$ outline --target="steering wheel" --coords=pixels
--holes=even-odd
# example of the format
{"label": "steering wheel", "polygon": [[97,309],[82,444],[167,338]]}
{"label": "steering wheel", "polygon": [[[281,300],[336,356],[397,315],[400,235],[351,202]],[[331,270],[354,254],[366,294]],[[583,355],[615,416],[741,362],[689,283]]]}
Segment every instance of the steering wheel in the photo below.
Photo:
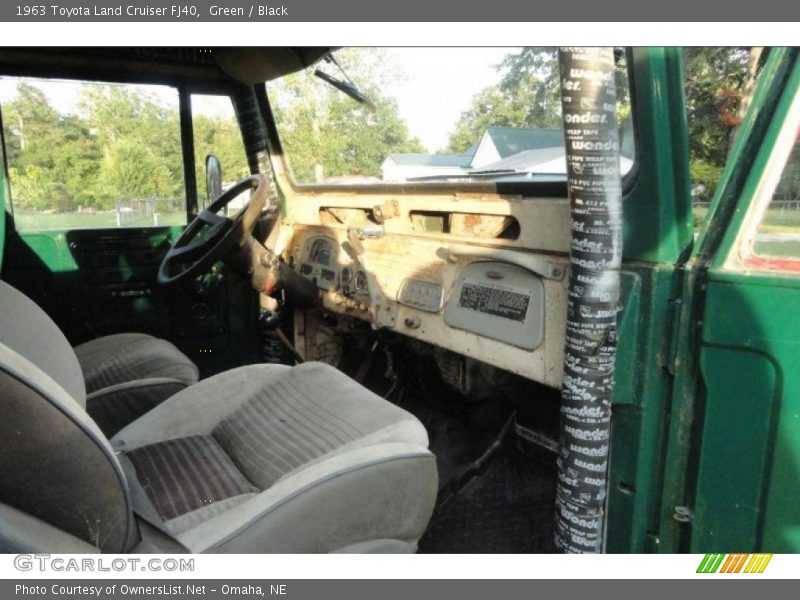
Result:
{"label": "steering wheel", "polygon": [[[251,233],[266,203],[267,197],[267,187],[266,178],[259,173],[243,179],[223,193],[194,218],[162,260],[157,276],[158,282],[163,285],[170,285],[189,281],[210,270],[214,263],[251,241]],[[244,207],[231,219],[219,214],[232,200],[247,190],[252,190],[250,198]]]}

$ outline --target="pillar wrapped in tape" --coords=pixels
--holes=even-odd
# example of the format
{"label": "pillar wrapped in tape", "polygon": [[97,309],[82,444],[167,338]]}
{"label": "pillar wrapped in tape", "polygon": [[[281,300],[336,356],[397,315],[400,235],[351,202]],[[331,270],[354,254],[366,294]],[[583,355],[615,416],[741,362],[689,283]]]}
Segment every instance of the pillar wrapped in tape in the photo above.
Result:
{"label": "pillar wrapped in tape", "polygon": [[562,389],[560,444],[556,501],[555,543],[562,552],[594,553],[602,550],[609,452],[611,407],[616,349],[616,319],[619,303],[619,273],[621,262],[621,184],[617,119],[614,57],[612,48],[563,48],[559,51],[562,104],[572,229],[565,356]]}

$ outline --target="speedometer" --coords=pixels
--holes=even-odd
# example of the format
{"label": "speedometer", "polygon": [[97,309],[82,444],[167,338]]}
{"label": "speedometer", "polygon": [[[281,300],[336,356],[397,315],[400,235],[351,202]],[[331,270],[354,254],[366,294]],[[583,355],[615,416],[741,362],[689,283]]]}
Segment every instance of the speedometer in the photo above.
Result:
{"label": "speedometer", "polygon": [[328,239],[320,238],[313,242],[309,255],[310,262],[316,263],[322,265],[327,266],[331,265],[332,245]]}

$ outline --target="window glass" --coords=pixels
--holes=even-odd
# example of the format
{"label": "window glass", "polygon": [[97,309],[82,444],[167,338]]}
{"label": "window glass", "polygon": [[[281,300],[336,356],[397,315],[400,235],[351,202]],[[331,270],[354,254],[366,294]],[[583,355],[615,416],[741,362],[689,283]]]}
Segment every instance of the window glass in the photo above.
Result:
{"label": "window glass", "polygon": [[222,189],[225,190],[250,173],[242,137],[230,97],[226,96],[196,94],[191,96],[196,179],[197,183],[197,195],[200,205],[204,206],[208,203],[205,166],[207,156],[213,154],[218,158],[222,167]]}
{"label": "window glass", "polygon": [[[458,181],[502,180],[506,181],[565,180],[566,166],[561,118],[557,48],[460,48],[345,48],[305,70],[266,84],[284,153],[295,180],[301,183],[366,184],[383,182]],[[633,164],[633,135],[625,52],[618,51],[618,115],[622,128],[622,171],[627,172]],[[359,102],[341,88],[357,89],[369,102]]]}
{"label": "window glass", "polygon": [[730,150],[745,113],[766,55],[760,47],[686,47],[684,51],[685,90],[689,145],[691,190],[696,227],[702,222],[720,179]]}
{"label": "window glass", "polygon": [[764,217],[757,231],[754,247],[754,253],[759,256],[792,259],[800,259],[800,138],[798,138],[783,170],[780,181],[773,194]]}
{"label": "window glass", "polygon": [[0,81],[0,102],[15,224],[18,230],[133,227],[186,223],[185,197],[177,90],[164,86],[126,85],[2,77]]}

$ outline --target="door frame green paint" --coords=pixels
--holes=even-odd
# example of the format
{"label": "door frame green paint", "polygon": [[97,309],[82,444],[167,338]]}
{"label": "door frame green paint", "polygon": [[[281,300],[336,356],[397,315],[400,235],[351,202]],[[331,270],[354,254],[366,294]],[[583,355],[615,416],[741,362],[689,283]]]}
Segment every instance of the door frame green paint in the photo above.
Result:
{"label": "door frame green paint", "polygon": [[[710,525],[693,519],[696,503],[704,503],[706,499],[696,497],[698,489],[698,463],[702,462],[701,452],[707,394],[706,381],[718,382],[723,372],[708,372],[708,368],[723,369],[732,367],[704,361],[704,348],[707,332],[705,319],[711,317],[715,308],[707,302],[716,298],[716,290],[709,290],[710,286],[726,283],[800,288],[800,281],[773,274],[749,274],[723,271],[722,266],[738,234],[782,122],[800,80],[797,49],[776,48],[772,50],[763,69],[750,107],[740,129],[689,261],[682,268],[682,306],[676,343],[675,388],[671,400],[669,432],[660,525],[658,531],[659,549],[664,552],[699,551],[709,548],[692,542],[693,533]],[[755,540],[744,534],[737,536],[723,536],[727,540],[735,539],[738,546],[725,551],[753,551]],[[729,426],[743,426],[732,418]],[[752,481],[743,481],[741,485],[755,485]],[[735,530],[737,524],[731,522],[730,527]]]}

